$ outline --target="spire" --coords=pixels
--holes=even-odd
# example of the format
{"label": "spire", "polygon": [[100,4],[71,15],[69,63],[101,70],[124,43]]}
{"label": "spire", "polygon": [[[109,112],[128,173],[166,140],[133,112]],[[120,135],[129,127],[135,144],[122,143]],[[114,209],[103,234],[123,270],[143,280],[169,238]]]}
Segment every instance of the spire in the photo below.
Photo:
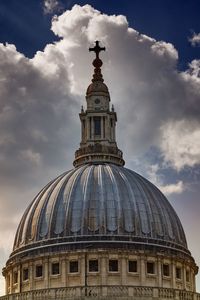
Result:
{"label": "spire", "polygon": [[99,45],[99,41],[96,41],[95,44],[96,44],[95,47],[91,48],[89,48],[89,51],[94,51],[96,55],[96,57],[93,62],[93,66],[95,67],[93,77],[92,82],[99,81],[104,82],[103,77],[101,73],[101,67],[103,64],[102,60],[99,58],[99,54],[101,51],[105,51],[107,49],[104,47],[100,47]]}
{"label": "spire", "polygon": [[82,135],[81,139],[80,148],[75,153],[75,159],[73,163],[75,167],[88,163],[111,163],[122,166],[124,165],[123,155],[122,151],[118,149],[115,136],[117,117],[114,107],[110,108],[110,97],[108,89],[104,82],[101,72],[101,67],[103,64],[99,56],[100,51],[105,51],[105,47],[99,47],[99,41],[95,41],[95,47],[89,49],[89,51],[95,51],[96,57],[93,62],[93,66],[95,67],[92,82],[87,89],[86,95],[87,109],[81,108],[81,113],[79,114],[81,122]]}

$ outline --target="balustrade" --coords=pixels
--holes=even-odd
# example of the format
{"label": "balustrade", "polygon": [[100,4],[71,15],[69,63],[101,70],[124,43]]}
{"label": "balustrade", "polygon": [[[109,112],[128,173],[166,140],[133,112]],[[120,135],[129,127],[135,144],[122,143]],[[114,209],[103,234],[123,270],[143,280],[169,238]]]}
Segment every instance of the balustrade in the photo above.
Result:
{"label": "balustrade", "polygon": [[170,289],[168,288],[143,287],[123,286],[89,286],[87,287],[67,287],[51,289],[37,290],[27,292],[12,294],[0,297],[0,300],[64,300],[70,300],[74,299],[79,300],[88,299],[108,300],[114,297],[113,299],[121,299],[126,300],[139,299],[144,300],[145,298],[149,300],[157,299],[164,300],[170,299],[183,300],[200,300],[200,294],[187,291]]}

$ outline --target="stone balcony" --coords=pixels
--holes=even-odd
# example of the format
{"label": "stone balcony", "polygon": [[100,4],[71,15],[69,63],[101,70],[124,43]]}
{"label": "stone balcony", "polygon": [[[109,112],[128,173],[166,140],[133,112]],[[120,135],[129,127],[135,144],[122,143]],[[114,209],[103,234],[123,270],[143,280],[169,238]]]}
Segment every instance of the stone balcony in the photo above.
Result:
{"label": "stone balcony", "polygon": [[73,163],[74,166],[76,167],[83,164],[87,163],[91,163],[108,162],[116,164],[122,167],[125,163],[123,159],[123,152],[116,147],[101,145],[100,143],[96,143],[96,144],[85,147],[79,148],[75,153],[75,159]]}
{"label": "stone balcony", "polygon": [[102,300],[113,300],[117,299],[122,300],[154,300],[152,299],[163,300],[169,299],[178,300],[200,300],[200,294],[182,290],[164,288],[150,287],[144,287],[122,286],[90,286],[86,287],[74,287],[66,288],[68,287],[49,289],[37,290],[20,293],[12,294],[0,297],[0,300],[55,300],[91,300],[95,299]]}

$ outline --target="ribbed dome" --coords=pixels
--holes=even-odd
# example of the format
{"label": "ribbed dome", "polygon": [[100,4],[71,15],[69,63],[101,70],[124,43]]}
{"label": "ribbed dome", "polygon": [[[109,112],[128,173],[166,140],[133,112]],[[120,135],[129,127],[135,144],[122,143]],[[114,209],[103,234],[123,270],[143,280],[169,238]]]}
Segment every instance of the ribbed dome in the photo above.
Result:
{"label": "ribbed dome", "polygon": [[21,221],[17,231],[14,246],[14,253],[26,248],[30,249],[42,244],[49,245],[53,243],[73,243],[74,246],[78,242],[83,244],[88,241],[115,242],[120,241],[126,244],[141,244],[160,245],[166,247],[182,250],[188,252],[187,245],[183,229],[178,217],[166,198],[154,185],[144,178],[136,173],[126,168],[110,164],[88,165],[83,166],[73,169],[63,174],[48,184],[36,197],[26,211]]}

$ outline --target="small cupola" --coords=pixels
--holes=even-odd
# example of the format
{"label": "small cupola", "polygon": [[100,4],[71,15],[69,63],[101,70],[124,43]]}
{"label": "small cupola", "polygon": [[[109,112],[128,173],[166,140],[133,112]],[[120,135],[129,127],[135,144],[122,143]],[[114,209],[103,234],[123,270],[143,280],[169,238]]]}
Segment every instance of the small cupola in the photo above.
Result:
{"label": "small cupola", "polygon": [[110,162],[122,166],[125,164],[122,151],[118,149],[116,141],[116,129],[117,115],[114,109],[114,105],[110,110],[110,96],[108,88],[104,82],[101,70],[103,63],[99,56],[100,51],[105,51],[105,47],[99,47],[99,41],[96,41],[96,44],[94,48],[89,48],[89,51],[95,51],[96,57],[93,62],[94,72],[92,82],[88,87],[86,93],[86,110],[82,106],[81,113],[79,114],[81,122],[81,139],[80,148],[75,153],[74,167],[76,167],[86,163],[95,163]]}

